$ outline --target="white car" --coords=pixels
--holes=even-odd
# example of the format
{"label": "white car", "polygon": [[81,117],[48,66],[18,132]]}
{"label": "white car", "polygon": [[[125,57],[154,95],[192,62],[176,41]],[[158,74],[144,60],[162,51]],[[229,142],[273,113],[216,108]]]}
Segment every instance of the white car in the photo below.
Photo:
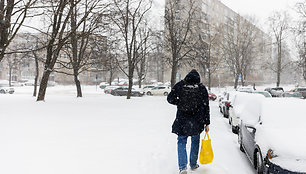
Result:
{"label": "white car", "polygon": [[15,92],[14,88],[3,86],[5,85],[0,85],[0,94],[7,94],[5,93],[13,94]]}
{"label": "white car", "polygon": [[306,142],[305,136],[306,132],[305,121],[306,123],[305,110],[306,100],[298,100],[290,98],[267,98],[262,101],[261,107],[255,110],[255,108],[249,113],[252,113],[252,118],[256,118],[251,121],[250,120],[243,120],[241,124],[238,140],[240,146],[240,150],[245,153],[257,171],[256,173],[285,174],[306,174],[306,150],[305,146]]}
{"label": "white car", "polygon": [[250,106],[254,105],[257,103],[258,103],[265,98],[263,95],[259,94],[250,93],[242,92],[238,92],[234,97],[234,98],[229,107],[229,124],[231,125],[232,131],[233,133],[238,134],[239,130],[240,123],[242,119],[246,114],[245,110]]}
{"label": "white car", "polygon": [[147,85],[142,88],[138,90],[144,94],[147,94],[148,91],[157,86],[154,85]]}
{"label": "white car", "polygon": [[170,93],[171,89],[169,86],[158,86],[153,88],[147,92],[147,95],[162,95],[166,96]]}

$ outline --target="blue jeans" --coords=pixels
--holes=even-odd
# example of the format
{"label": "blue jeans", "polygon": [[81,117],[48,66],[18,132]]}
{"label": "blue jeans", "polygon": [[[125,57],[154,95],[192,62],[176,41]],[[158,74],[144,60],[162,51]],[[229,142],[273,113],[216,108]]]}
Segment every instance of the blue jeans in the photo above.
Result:
{"label": "blue jeans", "polygon": [[[188,136],[178,136],[177,140],[178,140],[177,144],[178,156],[179,169],[182,170],[187,169],[187,163],[188,165],[187,159],[187,155],[186,148],[187,140]],[[190,166],[192,167],[196,166],[198,158],[199,149],[200,139],[200,135],[194,135],[196,136],[191,136],[191,141],[190,160]]]}

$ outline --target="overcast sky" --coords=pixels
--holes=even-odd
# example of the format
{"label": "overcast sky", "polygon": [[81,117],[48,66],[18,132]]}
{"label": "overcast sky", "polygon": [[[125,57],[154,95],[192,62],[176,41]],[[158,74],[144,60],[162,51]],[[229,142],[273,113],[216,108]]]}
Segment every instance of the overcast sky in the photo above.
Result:
{"label": "overcast sky", "polygon": [[289,12],[293,19],[296,19],[296,14],[294,10],[294,7],[296,3],[302,1],[300,0],[221,0],[224,4],[240,14],[245,15],[255,15],[258,19],[262,25],[273,12],[274,11],[285,10]]}

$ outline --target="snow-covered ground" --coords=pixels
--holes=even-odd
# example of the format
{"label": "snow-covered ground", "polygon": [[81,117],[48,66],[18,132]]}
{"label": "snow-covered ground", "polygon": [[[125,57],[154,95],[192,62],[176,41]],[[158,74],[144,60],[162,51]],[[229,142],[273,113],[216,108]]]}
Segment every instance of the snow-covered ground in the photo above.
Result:
{"label": "snow-covered ground", "polygon": [[[176,107],[168,104],[164,96],[146,96],[127,100],[123,97],[116,97],[104,94],[102,90],[93,86],[83,86],[84,98],[75,98],[75,89],[72,85],[47,88],[46,102],[36,102],[34,97],[31,97],[33,87],[15,87],[15,94],[6,94],[0,95],[0,174],[100,174],[104,173],[113,174],[178,174],[176,146],[176,135],[171,133],[171,126],[175,117]],[[251,174],[256,173],[247,158],[239,149],[237,141],[237,136],[232,133],[227,119],[223,118],[219,112],[217,102],[211,102],[211,120],[210,133],[215,157],[213,163],[208,165],[203,165],[196,171],[190,173],[197,174]],[[190,147],[190,141],[187,146]]]}

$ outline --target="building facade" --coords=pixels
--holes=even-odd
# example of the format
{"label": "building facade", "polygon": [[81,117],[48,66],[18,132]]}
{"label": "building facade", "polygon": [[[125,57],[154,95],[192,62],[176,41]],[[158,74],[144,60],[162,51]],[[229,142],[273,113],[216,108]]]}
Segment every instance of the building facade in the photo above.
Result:
{"label": "building facade", "polygon": [[[185,0],[187,1],[179,0],[166,0],[166,10],[173,1],[175,5],[174,9],[176,12],[178,23],[183,22],[191,13],[193,19],[190,24],[191,30],[190,35],[192,42],[196,43],[194,47],[200,49],[208,49],[207,51],[211,57],[215,57],[214,68],[210,67],[212,72],[207,72],[207,66],[203,66],[197,59],[202,55],[194,54],[194,59],[187,58],[185,63],[180,66],[177,75],[177,81],[182,79],[192,68],[196,68],[201,74],[204,83],[207,83],[207,74],[211,74],[211,82],[212,86],[220,86],[220,82],[222,86],[228,85],[232,85],[234,81],[234,75],[231,70],[226,61],[226,56],[222,51],[222,47],[225,43],[225,34],[234,38],[239,37],[239,23],[245,23],[252,26],[253,33],[256,33],[256,39],[255,43],[260,47],[256,52],[254,60],[252,63],[252,69],[264,71],[261,67],[264,60],[270,58],[272,53],[271,38],[264,32],[254,24],[237,13],[218,0]],[[268,80],[269,77],[262,76],[258,71],[252,71],[246,80],[249,84],[254,83],[263,83]],[[170,79],[171,69],[166,72],[166,79]],[[200,38],[204,42],[195,42]],[[172,56],[168,53],[165,53],[165,56]],[[165,31],[165,32],[167,36],[167,31]]]}

